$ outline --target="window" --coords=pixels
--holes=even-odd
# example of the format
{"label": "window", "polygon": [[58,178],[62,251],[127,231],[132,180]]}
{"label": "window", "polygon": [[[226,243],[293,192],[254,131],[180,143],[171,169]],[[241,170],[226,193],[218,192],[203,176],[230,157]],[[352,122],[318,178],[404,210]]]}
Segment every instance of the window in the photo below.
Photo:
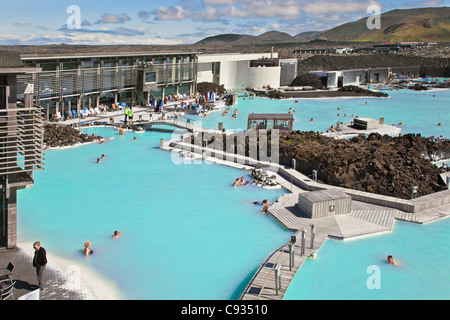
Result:
{"label": "window", "polygon": [[145,75],[145,83],[155,83],[156,81],[156,72],[146,72]]}

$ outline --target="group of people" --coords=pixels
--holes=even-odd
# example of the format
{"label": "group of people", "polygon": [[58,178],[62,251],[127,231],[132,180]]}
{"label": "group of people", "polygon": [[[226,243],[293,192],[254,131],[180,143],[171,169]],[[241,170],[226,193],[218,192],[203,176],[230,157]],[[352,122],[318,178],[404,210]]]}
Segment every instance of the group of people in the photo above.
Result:
{"label": "group of people", "polygon": [[131,106],[130,108],[126,107],[125,106],[124,113],[124,123],[127,124],[127,121],[130,120],[130,123],[133,123],[133,112]]}
{"label": "group of people", "polygon": [[[91,248],[92,242],[93,241],[89,240],[84,243],[83,255],[88,256],[94,253],[94,252]],[[112,236],[112,238],[120,238],[122,235],[123,234],[119,231],[115,230]]]}
{"label": "group of people", "polygon": [[105,155],[103,153],[100,158],[97,158],[97,163],[101,163],[102,160],[105,159]]}
{"label": "group of people", "polygon": [[232,187],[243,186],[247,186],[249,184],[248,181],[245,180],[243,176],[241,178],[237,178],[233,184]]}
{"label": "group of people", "polygon": [[[237,108],[236,108],[233,113],[232,118],[235,118],[233,119],[237,118],[237,116],[239,112]],[[223,111],[222,116],[226,116],[230,110],[230,108],[227,108],[227,109]]]}

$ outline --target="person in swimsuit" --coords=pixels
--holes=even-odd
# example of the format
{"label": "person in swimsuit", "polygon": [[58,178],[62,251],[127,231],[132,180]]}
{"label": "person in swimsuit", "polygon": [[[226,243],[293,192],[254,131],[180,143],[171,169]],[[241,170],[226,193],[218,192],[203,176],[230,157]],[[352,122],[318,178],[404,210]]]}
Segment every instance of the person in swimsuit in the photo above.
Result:
{"label": "person in swimsuit", "polygon": [[240,182],[238,177],[233,184],[233,187],[236,187],[240,185]]}
{"label": "person in swimsuit", "polygon": [[246,186],[244,185],[248,185],[248,183],[244,178],[243,176],[242,176],[239,182],[240,184]]}
{"label": "person in swimsuit", "polygon": [[88,255],[93,254],[93,252],[90,248],[90,247],[92,243],[91,239],[90,241],[89,239],[84,245],[84,252],[85,256],[90,256]]}
{"label": "person in swimsuit", "polygon": [[122,233],[121,235],[121,232],[116,230],[115,232],[114,230],[114,233],[112,237],[114,238],[118,238],[121,237]]}

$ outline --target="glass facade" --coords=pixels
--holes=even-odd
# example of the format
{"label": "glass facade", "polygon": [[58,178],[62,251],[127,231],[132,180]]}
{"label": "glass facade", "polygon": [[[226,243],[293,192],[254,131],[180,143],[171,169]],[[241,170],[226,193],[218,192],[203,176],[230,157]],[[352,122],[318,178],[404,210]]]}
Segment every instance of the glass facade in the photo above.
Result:
{"label": "glass facade", "polygon": [[[68,100],[72,98],[71,105],[72,110],[86,103],[84,96],[89,95],[94,99],[94,95],[98,95],[101,102],[106,94],[117,95],[117,100],[130,99],[134,91],[136,98],[148,94],[148,92],[137,92],[138,78],[138,70],[144,63],[149,69],[143,81],[147,84],[154,84],[157,86],[149,92],[161,99],[164,91],[164,96],[172,95],[182,88],[180,93],[188,94],[196,80],[196,69],[197,53],[151,54],[143,54],[120,56],[87,56],[79,57],[71,56],[54,58],[54,60],[32,57],[23,59],[25,65],[31,67],[41,67],[42,71],[37,73],[18,76],[18,84],[29,83],[34,84],[34,92],[37,103],[44,108],[47,120],[58,111],[63,115],[68,112]],[[24,96],[19,96],[18,100],[23,100]]]}

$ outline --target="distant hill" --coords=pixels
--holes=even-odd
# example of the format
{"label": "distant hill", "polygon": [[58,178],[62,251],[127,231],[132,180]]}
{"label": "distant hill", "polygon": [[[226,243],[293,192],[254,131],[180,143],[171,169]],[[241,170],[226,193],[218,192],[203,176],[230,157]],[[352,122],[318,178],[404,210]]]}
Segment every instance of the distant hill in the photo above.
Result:
{"label": "distant hill", "polygon": [[298,34],[294,36],[295,39],[299,41],[309,41],[317,38],[326,31],[310,31],[308,32],[303,32]]}
{"label": "distant hill", "polygon": [[354,22],[344,24],[329,30],[321,34],[320,37],[324,37],[332,41],[368,41],[373,42],[418,41],[426,41],[445,42],[450,41],[450,7],[442,7],[438,8],[430,8],[400,9],[391,11],[381,14],[381,29],[367,29],[367,17]]}
{"label": "distant hill", "polygon": [[325,38],[331,41],[356,41],[379,42],[416,41],[450,42],[450,7],[445,7],[433,8],[397,9],[381,14],[381,29],[368,29],[367,24],[367,17],[354,22],[347,23],[325,31],[313,31],[303,32],[296,35],[292,36],[284,32],[274,31],[267,32],[258,36],[234,34],[227,34],[214,36],[206,38],[196,43],[195,45],[218,45],[222,44],[237,45],[249,45],[273,43],[301,42],[310,41],[319,38]]}
{"label": "distant hill", "polygon": [[234,44],[241,45],[247,44],[251,45],[256,44],[263,44],[269,42],[271,43],[276,42],[293,42],[297,41],[294,37],[288,34],[283,32],[274,31],[270,31],[257,36],[249,35],[231,34],[227,34],[208,37],[194,44],[197,45],[201,45]]}

